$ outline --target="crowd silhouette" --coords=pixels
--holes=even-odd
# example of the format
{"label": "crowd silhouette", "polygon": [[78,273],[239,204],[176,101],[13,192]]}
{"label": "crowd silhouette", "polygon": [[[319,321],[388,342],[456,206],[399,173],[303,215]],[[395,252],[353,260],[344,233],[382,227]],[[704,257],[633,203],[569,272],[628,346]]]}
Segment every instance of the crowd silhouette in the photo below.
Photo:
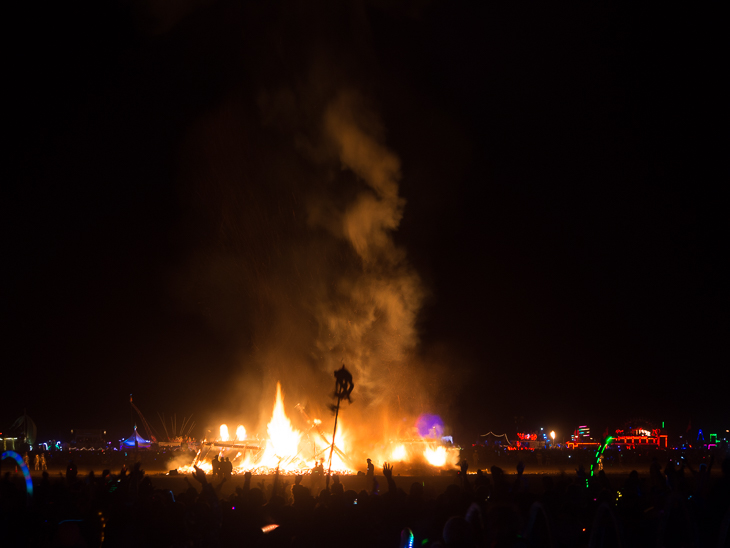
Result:
{"label": "crowd silhouette", "polygon": [[237,546],[270,547],[544,547],[726,547],[730,516],[730,457],[723,459],[720,473],[712,474],[712,461],[696,470],[677,462],[652,462],[646,471],[613,477],[602,471],[592,478],[581,468],[571,474],[526,476],[522,462],[511,475],[497,466],[469,475],[467,462],[461,462],[461,470],[444,492],[436,493],[422,483],[395,476],[393,466],[386,463],[381,470],[388,487],[381,492],[376,480],[371,491],[347,489],[348,478],[333,477],[330,487],[314,492],[304,485],[303,476],[274,475],[273,482],[262,477],[254,486],[250,472],[231,494],[223,496],[221,487],[231,476],[223,470],[213,478],[197,468],[179,493],[157,488],[138,462],[131,470],[113,474],[107,470],[100,474],[79,475],[71,462],[65,475],[53,481],[45,471],[30,498],[20,477],[6,472],[0,484],[0,525],[3,546],[150,547],[220,547]]}

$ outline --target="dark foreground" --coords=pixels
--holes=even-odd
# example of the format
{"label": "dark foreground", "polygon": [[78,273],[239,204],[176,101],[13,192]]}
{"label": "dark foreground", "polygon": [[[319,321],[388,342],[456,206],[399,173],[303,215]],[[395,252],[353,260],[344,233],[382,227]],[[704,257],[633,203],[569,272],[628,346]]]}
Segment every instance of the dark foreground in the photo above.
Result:
{"label": "dark foreground", "polygon": [[586,478],[581,472],[547,474],[504,472],[495,467],[487,474],[410,477],[386,474],[375,476],[375,486],[364,476],[343,476],[341,488],[326,489],[307,475],[295,486],[295,476],[234,476],[227,481],[213,480],[210,476],[146,474],[138,468],[127,474],[66,476],[59,474],[43,477],[34,472],[34,495],[29,499],[22,477],[6,473],[0,486],[0,524],[3,546],[102,546],[207,547],[224,546],[300,547],[353,547],[446,546],[450,547],[607,546],[651,547],[656,546],[726,546],[730,509],[730,459],[724,459],[721,471],[708,466],[696,471],[656,461],[637,472],[615,472]]}

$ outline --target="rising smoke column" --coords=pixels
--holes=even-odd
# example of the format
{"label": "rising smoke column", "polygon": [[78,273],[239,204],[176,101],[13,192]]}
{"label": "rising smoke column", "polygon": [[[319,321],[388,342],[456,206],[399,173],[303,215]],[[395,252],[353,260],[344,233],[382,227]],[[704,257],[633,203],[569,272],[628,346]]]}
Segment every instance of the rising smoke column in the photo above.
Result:
{"label": "rising smoke column", "polygon": [[[370,87],[350,68],[362,66],[363,14],[355,9],[354,29],[339,29],[333,46],[330,30],[341,27],[342,17],[326,25],[329,9],[312,14],[312,27],[305,41],[297,41],[308,24],[297,19],[275,25],[270,37],[255,32],[248,42],[257,53],[251,64],[240,69],[251,77],[202,114],[189,129],[180,157],[184,199],[190,216],[190,240],[196,242],[188,264],[174,284],[188,306],[207,317],[212,328],[238,348],[232,365],[239,381],[228,386],[232,402],[241,405],[242,416],[250,416],[256,407],[262,432],[270,416],[270,396],[280,380],[288,401],[315,405],[322,417],[333,385],[333,371],[345,363],[355,377],[354,405],[342,419],[346,422],[356,414],[373,417],[373,408],[406,407],[406,399],[422,392],[412,356],[418,343],[416,324],[424,293],[420,278],[407,261],[406,252],[392,240],[404,214],[405,200],[399,195],[400,160],[388,146]],[[283,50],[285,62],[275,56]]]}
{"label": "rising smoke column", "polygon": [[400,160],[379,141],[373,113],[363,106],[363,100],[354,91],[343,91],[329,104],[324,113],[324,135],[335,148],[343,169],[351,170],[365,185],[352,201],[336,212],[337,223],[321,219],[319,210],[311,210],[310,221],[328,227],[334,235],[348,241],[357,254],[354,269],[337,280],[337,298],[323,300],[314,311],[319,322],[318,347],[329,357],[325,363],[332,369],[339,357],[352,368],[369,401],[378,403],[392,396],[398,386],[408,354],[417,344],[416,320],[423,296],[420,279],[407,262],[405,252],[394,244],[392,235],[401,222],[405,200],[399,196]]}

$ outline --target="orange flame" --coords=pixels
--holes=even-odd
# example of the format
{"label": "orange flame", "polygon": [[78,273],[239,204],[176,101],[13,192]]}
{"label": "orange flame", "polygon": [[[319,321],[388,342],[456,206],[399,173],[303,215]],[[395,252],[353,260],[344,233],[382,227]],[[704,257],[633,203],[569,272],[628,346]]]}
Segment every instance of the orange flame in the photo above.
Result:
{"label": "orange flame", "polygon": [[425,449],[424,456],[429,463],[434,466],[441,467],[446,464],[447,457],[447,453],[446,448],[442,446],[437,446],[439,447],[433,448],[429,447]]}
{"label": "orange flame", "polygon": [[[303,444],[303,434],[294,428],[285,412],[281,384],[277,383],[276,397],[271,418],[267,426],[268,437],[263,443],[261,452],[248,447],[231,458],[231,453],[235,448],[226,446],[221,449],[233,462],[237,473],[254,470],[260,473],[271,472],[279,466],[280,472],[299,473],[313,467],[315,459],[326,465],[330,455],[330,438],[319,429],[320,419],[312,419],[313,427],[309,433],[307,442]],[[350,468],[338,453],[347,454],[347,443],[346,430],[339,420],[331,466],[333,472],[342,473],[351,472]],[[232,441],[227,424],[221,424],[218,440],[222,442],[251,440],[250,445],[258,445],[258,436],[252,439],[248,437],[245,427],[239,424],[236,430],[235,437]],[[212,468],[209,461],[210,455],[202,455],[199,450],[192,465],[179,468],[180,472],[192,472],[195,465],[209,473]]]}
{"label": "orange flame", "polygon": [[282,392],[280,383],[277,383],[277,390],[275,403],[272,417],[267,427],[268,437],[264,454],[260,464],[271,468],[275,468],[280,465],[288,469],[299,453],[298,448],[301,437],[301,433],[293,428],[289,419],[286,415],[284,409]]}
{"label": "orange flame", "polygon": [[408,456],[405,446],[402,443],[393,449],[390,460],[394,462],[401,462],[406,461]]}

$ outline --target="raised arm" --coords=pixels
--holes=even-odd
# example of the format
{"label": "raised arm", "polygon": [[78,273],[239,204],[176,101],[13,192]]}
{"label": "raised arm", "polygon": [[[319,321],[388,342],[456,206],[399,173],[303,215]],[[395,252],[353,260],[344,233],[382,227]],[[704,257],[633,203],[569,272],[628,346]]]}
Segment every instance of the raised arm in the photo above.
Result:
{"label": "raised arm", "polygon": [[388,491],[394,493],[396,492],[397,488],[392,476],[393,470],[393,466],[386,462],[383,467],[383,474],[386,478],[388,483]]}

